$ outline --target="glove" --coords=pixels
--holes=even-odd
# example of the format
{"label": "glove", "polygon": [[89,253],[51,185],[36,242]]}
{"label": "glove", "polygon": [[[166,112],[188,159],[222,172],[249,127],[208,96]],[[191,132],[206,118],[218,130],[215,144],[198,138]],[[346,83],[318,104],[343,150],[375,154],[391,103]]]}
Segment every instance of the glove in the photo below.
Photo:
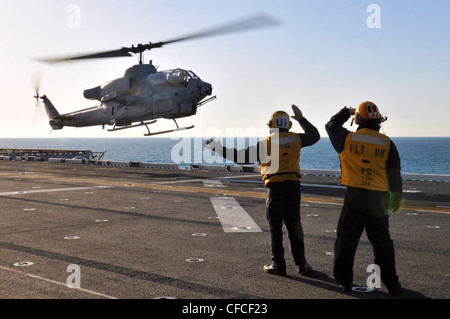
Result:
{"label": "glove", "polygon": [[393,205],[392,206],[392,213],[394,213],[398,211],[400,209],[401,203],[400,201],[394,201]]}
{"label": "glove", "polygon": [[295,105],[292,105],[292,108],[294,112],[294,114],[293,118],[297,120],[298,121],[302,119],[303,117],[301,110]]}

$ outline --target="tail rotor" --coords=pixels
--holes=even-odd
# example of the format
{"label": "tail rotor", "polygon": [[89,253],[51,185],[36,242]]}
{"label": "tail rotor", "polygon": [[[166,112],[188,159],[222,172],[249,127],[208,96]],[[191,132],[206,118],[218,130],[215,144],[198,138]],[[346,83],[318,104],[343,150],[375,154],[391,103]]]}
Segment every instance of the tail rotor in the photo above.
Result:
{"label": "tail rotor", "polygon": [[40,91],[42,74],[40,71],[36,71],[31,77],[31,82],[33,86],[35,93],[34,97],[36,101],[35,106],[33,117],[33,122],[40,122],[45,119],[45,115],[43,114],[41,106],[42,106],[41,100],[45,99],[45,94],[44,96],[40,96]]}
{"label": "tail rotor", "polygon": [[40,71],[36,71],[31,77],[31,82],[35,91],[35,95],[34,97],[36,100],[36,106],[37,108],[40,104],[40,103],[39,99],[41,98],[39,94],[41,84],[42,74]]}

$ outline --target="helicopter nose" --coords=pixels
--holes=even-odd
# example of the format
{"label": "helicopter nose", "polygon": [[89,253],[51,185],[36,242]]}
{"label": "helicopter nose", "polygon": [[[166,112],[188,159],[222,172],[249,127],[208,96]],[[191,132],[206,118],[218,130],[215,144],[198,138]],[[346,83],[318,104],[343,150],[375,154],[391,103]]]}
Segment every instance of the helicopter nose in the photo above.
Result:
{"label": "helicopter nose", "polygon": [[202,82],[201,91],[201,93],[207,95],[211,95],[212,93],[212,86],[211,84],[206,82]]}

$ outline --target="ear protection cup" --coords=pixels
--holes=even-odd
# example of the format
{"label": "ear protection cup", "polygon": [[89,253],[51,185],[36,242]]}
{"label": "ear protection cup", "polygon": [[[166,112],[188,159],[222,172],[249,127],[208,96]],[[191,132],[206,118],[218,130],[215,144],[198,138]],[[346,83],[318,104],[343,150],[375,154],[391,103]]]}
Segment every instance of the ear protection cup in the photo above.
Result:
{"label": "ear protection cup", "polygon": [[292,123],[290,119],[290,117],[286,112],[282,111],[278,111],[274,113],[273,113],[270,119],[267,124],[269,128],[274,129],[272,128],[288,129],[288,130],[292,128]]}

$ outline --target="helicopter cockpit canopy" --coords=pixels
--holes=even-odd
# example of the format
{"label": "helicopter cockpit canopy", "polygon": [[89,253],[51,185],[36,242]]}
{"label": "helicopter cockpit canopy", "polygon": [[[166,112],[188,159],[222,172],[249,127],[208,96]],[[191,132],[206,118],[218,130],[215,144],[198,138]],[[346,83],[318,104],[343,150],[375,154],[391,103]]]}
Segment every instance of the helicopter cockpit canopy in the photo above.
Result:
{"label": "helicopter cockpit canopy", "polygon": [[160,85],[166,83],[173,86],[186,86],[190,79],[199,79],[194,72],[181,69],[177,68],[178,69],[167,70],[155,73],[148,76],[147,78],[150,83],[154,85]]}

